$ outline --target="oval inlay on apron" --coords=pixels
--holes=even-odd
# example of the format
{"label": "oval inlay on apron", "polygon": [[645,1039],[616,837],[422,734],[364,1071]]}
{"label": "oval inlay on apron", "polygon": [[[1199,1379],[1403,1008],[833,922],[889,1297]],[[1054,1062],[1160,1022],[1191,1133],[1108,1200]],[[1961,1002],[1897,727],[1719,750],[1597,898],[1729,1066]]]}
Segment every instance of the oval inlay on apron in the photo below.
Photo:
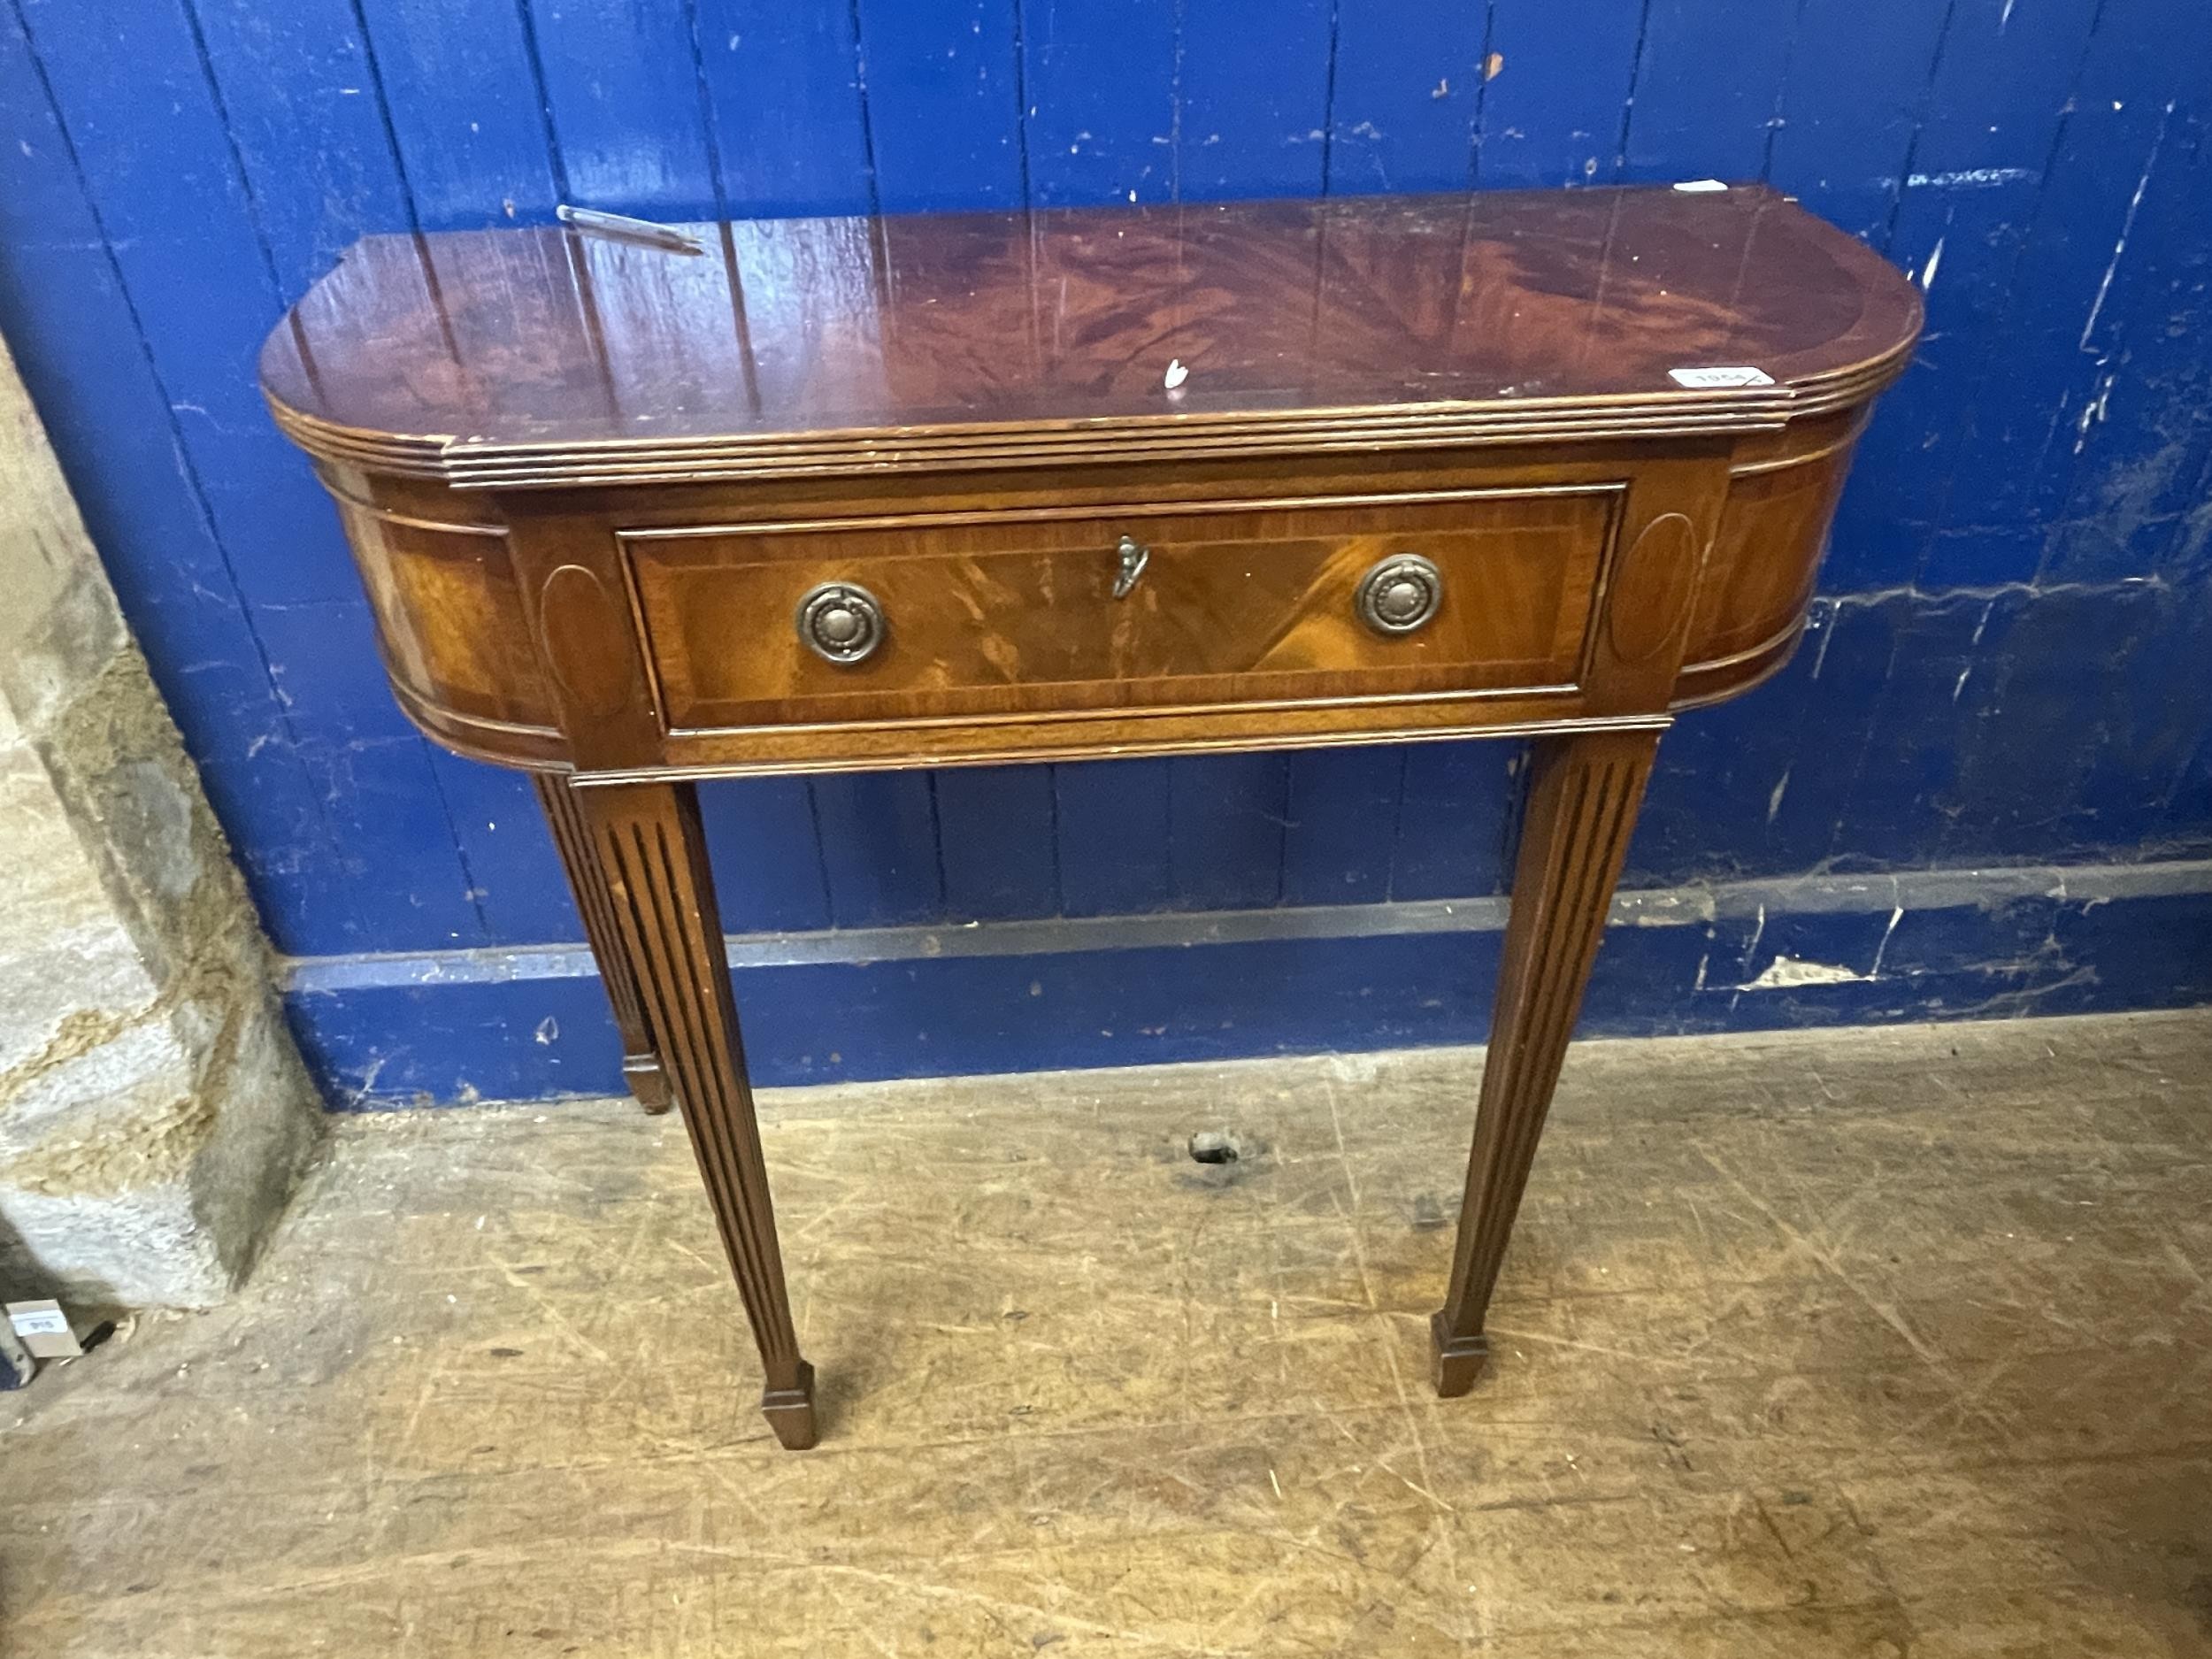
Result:
{"label": "oval inlay on apron", "polygon": [[571,564],[557,567],[547,578],[540,595],[540,632],[546,657],[557,678],[580,710],[598,716],[611,716],[626,706],[632,687],[626,620],[596,575],[585,566]]}
{"label": "oval inlay on apron", "polygon": [[1613,580],[1608,603],[1609,637],[1616,657],[1624,664],[1640,664],[1656,654],[1675,633],[1698,565],[1695,527],[1686,516],[1669,511],[1650,520],[1624,557]]}

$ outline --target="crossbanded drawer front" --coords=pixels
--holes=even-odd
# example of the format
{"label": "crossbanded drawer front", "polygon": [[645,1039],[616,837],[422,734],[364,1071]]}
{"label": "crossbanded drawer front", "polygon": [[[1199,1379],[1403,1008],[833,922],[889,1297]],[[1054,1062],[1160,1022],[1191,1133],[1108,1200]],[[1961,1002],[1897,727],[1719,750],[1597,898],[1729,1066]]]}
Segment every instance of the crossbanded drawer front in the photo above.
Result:
{"label": "crossbanded drawer front", "polygon": [[[1266,704],[1573,686],[1620,495],[1617,486],[1578,486],[1264,503],[941,515],[814,524],[619,532],[664,722],[671,730]],[[1390,634],[1361,615],[1361,584],[1379,565],[1409,556],[1434,567],[1434,610],[1409,631]],[[825,625],[866,653],[857,660],[834,661],[802,638],[802,606],[826,589],[834,615]],[[866,626],[855,626],[852,607],[872,612]]]}

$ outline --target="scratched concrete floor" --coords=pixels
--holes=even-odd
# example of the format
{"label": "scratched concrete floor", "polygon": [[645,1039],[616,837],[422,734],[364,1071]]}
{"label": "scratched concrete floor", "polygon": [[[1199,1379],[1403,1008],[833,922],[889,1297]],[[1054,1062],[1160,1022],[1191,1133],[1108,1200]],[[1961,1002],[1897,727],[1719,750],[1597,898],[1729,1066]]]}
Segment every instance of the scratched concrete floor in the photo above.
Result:
{"label": "scratched concrete floor", "polygon": [[[753,1412],[757,1379],[679,1129],[613,1102],[349,1120],[251,1288],[220,1313],[158,1321],[0,1405],[0,1650],[28,1655],[2212,1655],[2212,1011],[2205,1014],[1586,1046],[1573,1056],[1492,1323],[1501,1355],[1473,1396],[1447,1404],[1425,1392],[1424,1317],[1439,1295],[1479,1055],[1459,1051],[846,1088],[771,1097],[767,1136],[804,1346],[823,1372],[827,1436],[811,1455],[779,1452]],[[1214,1126],[1246,1139],[1241,1163],[1194,1164],[1185,1138]]]}

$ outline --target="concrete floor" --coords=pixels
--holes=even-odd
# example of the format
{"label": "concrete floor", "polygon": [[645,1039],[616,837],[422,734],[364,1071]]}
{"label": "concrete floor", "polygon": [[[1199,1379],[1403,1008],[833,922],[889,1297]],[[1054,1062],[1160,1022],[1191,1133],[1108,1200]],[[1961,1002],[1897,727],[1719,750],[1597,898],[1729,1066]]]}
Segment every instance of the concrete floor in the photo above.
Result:
{"label": "concrete floor", "polygon": [[[1479,1056],[1471,1050],[856,1087],[772,1097],[766,1133],[803,1345],[822,1372],[826,1440],[804,1455],[776,1449],[754,1409],[758,1377],[679,1127],[614,1102],[349,1119],[250,1291],[217,1314],[158,1320],[0,1404],[0,1651],[27,1655],[1949,1655],[2212,1654],[2212,1013],[1586,1046],[1573,1055],[1491,1325],[1498,1356],[1471,1397],[1440,1403],[1425,1389],[1425,1316],[1440,1297]],[[1240,1163],[1200,1166],[1183,1148],[1205,1127],[1245,1139]]]}

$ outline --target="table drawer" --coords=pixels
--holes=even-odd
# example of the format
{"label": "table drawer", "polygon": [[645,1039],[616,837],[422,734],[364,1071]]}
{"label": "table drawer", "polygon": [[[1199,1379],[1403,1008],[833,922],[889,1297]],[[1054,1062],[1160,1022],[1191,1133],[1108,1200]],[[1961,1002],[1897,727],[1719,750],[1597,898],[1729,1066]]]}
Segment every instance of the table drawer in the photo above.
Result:
{"label": "table drawer", "polygon": [[[664,722],[672,729],[1294,703],[1573,685],[1620,495],[1617,486],[1578,486],[1181,507],[928,515],[833,523],[631,530],[619,533]],[[1434,600],[1426,618],[1405,632],[1387,632],[1362,611],[1362,588],[1380,565],[1412,557],[1430,567],[1380,595],[1382,611]],[[1144,566],[1118,598],[1116,587],[1140,546]]]}

